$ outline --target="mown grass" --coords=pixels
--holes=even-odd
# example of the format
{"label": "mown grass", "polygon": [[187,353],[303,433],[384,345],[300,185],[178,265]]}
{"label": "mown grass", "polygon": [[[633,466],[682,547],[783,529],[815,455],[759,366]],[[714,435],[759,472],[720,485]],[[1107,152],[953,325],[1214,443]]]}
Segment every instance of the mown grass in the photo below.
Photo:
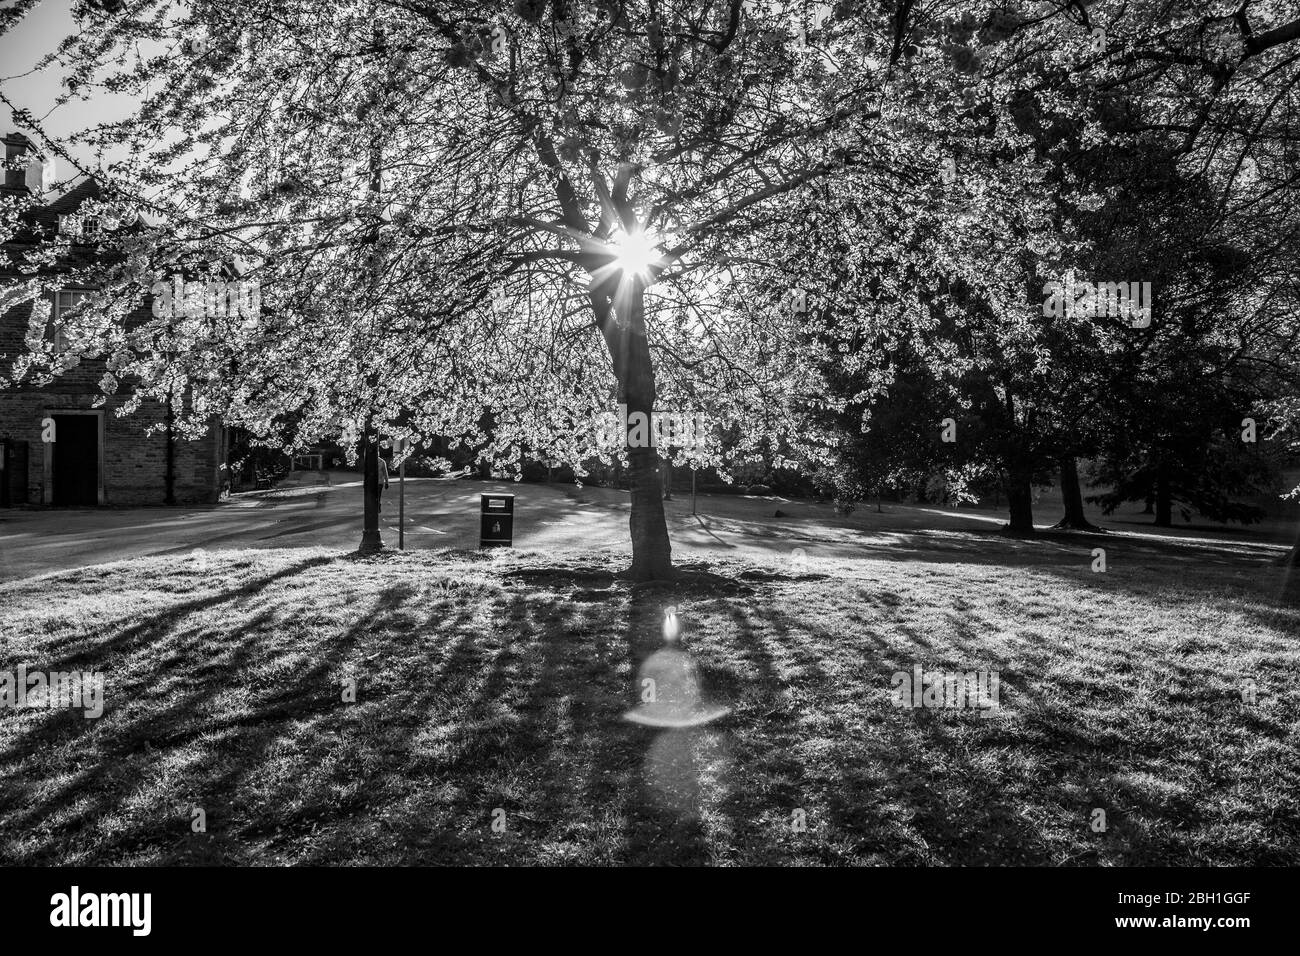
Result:
{"label": "mown grass", "polygon": [[[608,553],[388,553],[370,560],[311,550],[222,552],[125,562],[1,585],[0,667],[105,672],[106,712],[96,721],[70,710],[0,709],[0,857],[24,864],[614,864],[1293,864],[1300,860],[1300,741],[1297,736],[1300,610],[1279,569],[1227,552],[1111,547],[1109,572],[1092,573],[1087,541],[1013,542],[991,535],[857,560],[809,561],[806,568],[716,560],[671,586],[633,587],[611,575],[626,556]],[[660,646],[663,609],[675,605],[707,700],[730,707],[726,717],[694,730],[654,730],[621,718],[639,699],[638,667]],[[890,676],[920,663],[927,670],[999,670],[1002,708],[995,717],[894,707]],[[193,808],[205,811],[207,832],[192,831]],[[1096,808],[1106,810],[1106,832],[1089,827]],[[1256,704],[1242,702],[1243,681],[1256,683]],[[347,679],[356,680],[356,703],[341,699]]]}

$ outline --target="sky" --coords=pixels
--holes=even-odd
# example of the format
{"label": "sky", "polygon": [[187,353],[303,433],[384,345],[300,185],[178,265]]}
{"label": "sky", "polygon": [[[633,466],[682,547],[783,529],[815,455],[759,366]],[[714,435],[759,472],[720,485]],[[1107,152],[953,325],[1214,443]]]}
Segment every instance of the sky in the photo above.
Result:
{"label": "sky", "polygon": [[[97,122],[121,119],[131,112],[130,98],[103,93],[93,89],[86,91],[87,99],[73,101],[55,110],[54,103],[60,92],[62,72],[57,65],[35,72],[35,64],[64,38],[78,31],[77,25],[71,14],[71,0],[42,0],[17,27],[0,37],[0,91],[17,105],[31,111],[55,137],[62,137]],[[92,168],[98,165],[98,160],[88,148],[80,146],[69,150],[79,161]],[[9,133],[17,128],[7,108],[0,105],[0,133]],[[61,160],[57,160],[56,176],[59,181],[67,180],[76,173]],[[105,164],[123,157],[108,151],[103,157]],[[0,7],[10,6],[13,0],[0,0]]]}

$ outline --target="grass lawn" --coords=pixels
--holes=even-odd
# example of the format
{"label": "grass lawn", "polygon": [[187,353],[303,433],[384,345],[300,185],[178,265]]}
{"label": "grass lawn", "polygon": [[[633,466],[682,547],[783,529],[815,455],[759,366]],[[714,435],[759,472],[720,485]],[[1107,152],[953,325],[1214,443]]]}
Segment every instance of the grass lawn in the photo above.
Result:
{"label": "grass lawn", "polygon": [[[633,587],[611,575],[627,555],[609,552],[404,552],[363,559],[307,548],[148,558],[0,584],[0,669],[95,670],[105,673],[105,715],[85,720],[80,710],[0,709],[0,860],[30,864],[563,864],[1295,864],[1300,861],[1299,602],[1282,569],[1231,550],[1066,536],[1026,542],[973,533],[931,537],[892,556],[791,564],[727,559],[689,565],[690,578],[670,586]],[[675,605],[705,699],[730,711],[706,726],[664,731],[622,719],[639,700],[638,666],[659,648],[666,606]],[[993,715],[894,707],[890,676],[920,664],[927,670],[998,670],[1001,708]],[[1109,570],[1094,574],[1089,550],[1107,546]],[[203,808],[207,832],[192,831],[192,809]],[[1089,828],[1096,808],[1106,811],[1105,833]],[[1254,706],[1242,702],[1244,680],[1258,687]],[[356,703],[342,701],[347,679],[356,680]]]}

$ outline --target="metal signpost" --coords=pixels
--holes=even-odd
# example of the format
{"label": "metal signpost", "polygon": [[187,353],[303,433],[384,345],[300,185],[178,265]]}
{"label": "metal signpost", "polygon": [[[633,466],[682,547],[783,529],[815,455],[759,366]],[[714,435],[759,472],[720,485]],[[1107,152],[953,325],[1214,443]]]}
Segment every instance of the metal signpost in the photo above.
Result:
{"label": "metal signpost", "polygon": [[[399,469],[399,550],[404,550],[404,487],[405,457],[402,458]],[[409,448],[410,443],[409,439],[404,438],[395,440],[393,444],[394,452],[399,455],[404,456]]]}

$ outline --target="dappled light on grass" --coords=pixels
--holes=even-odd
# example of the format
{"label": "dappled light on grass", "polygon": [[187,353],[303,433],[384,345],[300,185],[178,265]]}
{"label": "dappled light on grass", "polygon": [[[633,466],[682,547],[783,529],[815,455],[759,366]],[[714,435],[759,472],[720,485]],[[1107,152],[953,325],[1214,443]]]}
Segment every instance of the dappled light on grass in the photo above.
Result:
{"label": "dappled light on grass", "polygon": [[[818,575],[794,575],[778,563],[711,562],[671,587],[640,590],[612,576],[619,560],[575,553],[406,553],[359,561],[318,550],[210,551],[206,565],[163,557],[0,585],[7,616],[0,658],[46,668],[93,668],[105,672],[105,715],[97,721],[50,710],[0,710],[0,758],[10,770],[0,802],[0,856],[17,863],[842,863],[1288,863],[1300,853],[1294,782],[1300,775],[1294,742],[1300,608],[1273,602],[1281,571],[1131,549],[1125,575],[1098,575],[1054,545],[1028,557],[1026,543],[986,541],[974,563],[965,549],[920,560],[823,561],[812,551]],[[892,707],[890,674],[921,663],[927,670],[999,670],[1002,709],[996,718]],[[675,718],[729,706],[725,719],[658,726],[623,719],[642,706],[642,672],[671,676],[661,715]],[[666,646],[664,606],[674,606],[682,638]],[[1107,834],[1088,829],[1092,808],[1109,807]],[[207,833],[191,831],[193,808],[206,810]],[[1241,683],[1253,679],[1258,703],[1243,705]],[[491,830],[493,809],[505,811],[505,832]],[[355,703],[342,701],[343,681],[355,680]],[[806,832],[791,830],[794,811],[806,814]]]}

